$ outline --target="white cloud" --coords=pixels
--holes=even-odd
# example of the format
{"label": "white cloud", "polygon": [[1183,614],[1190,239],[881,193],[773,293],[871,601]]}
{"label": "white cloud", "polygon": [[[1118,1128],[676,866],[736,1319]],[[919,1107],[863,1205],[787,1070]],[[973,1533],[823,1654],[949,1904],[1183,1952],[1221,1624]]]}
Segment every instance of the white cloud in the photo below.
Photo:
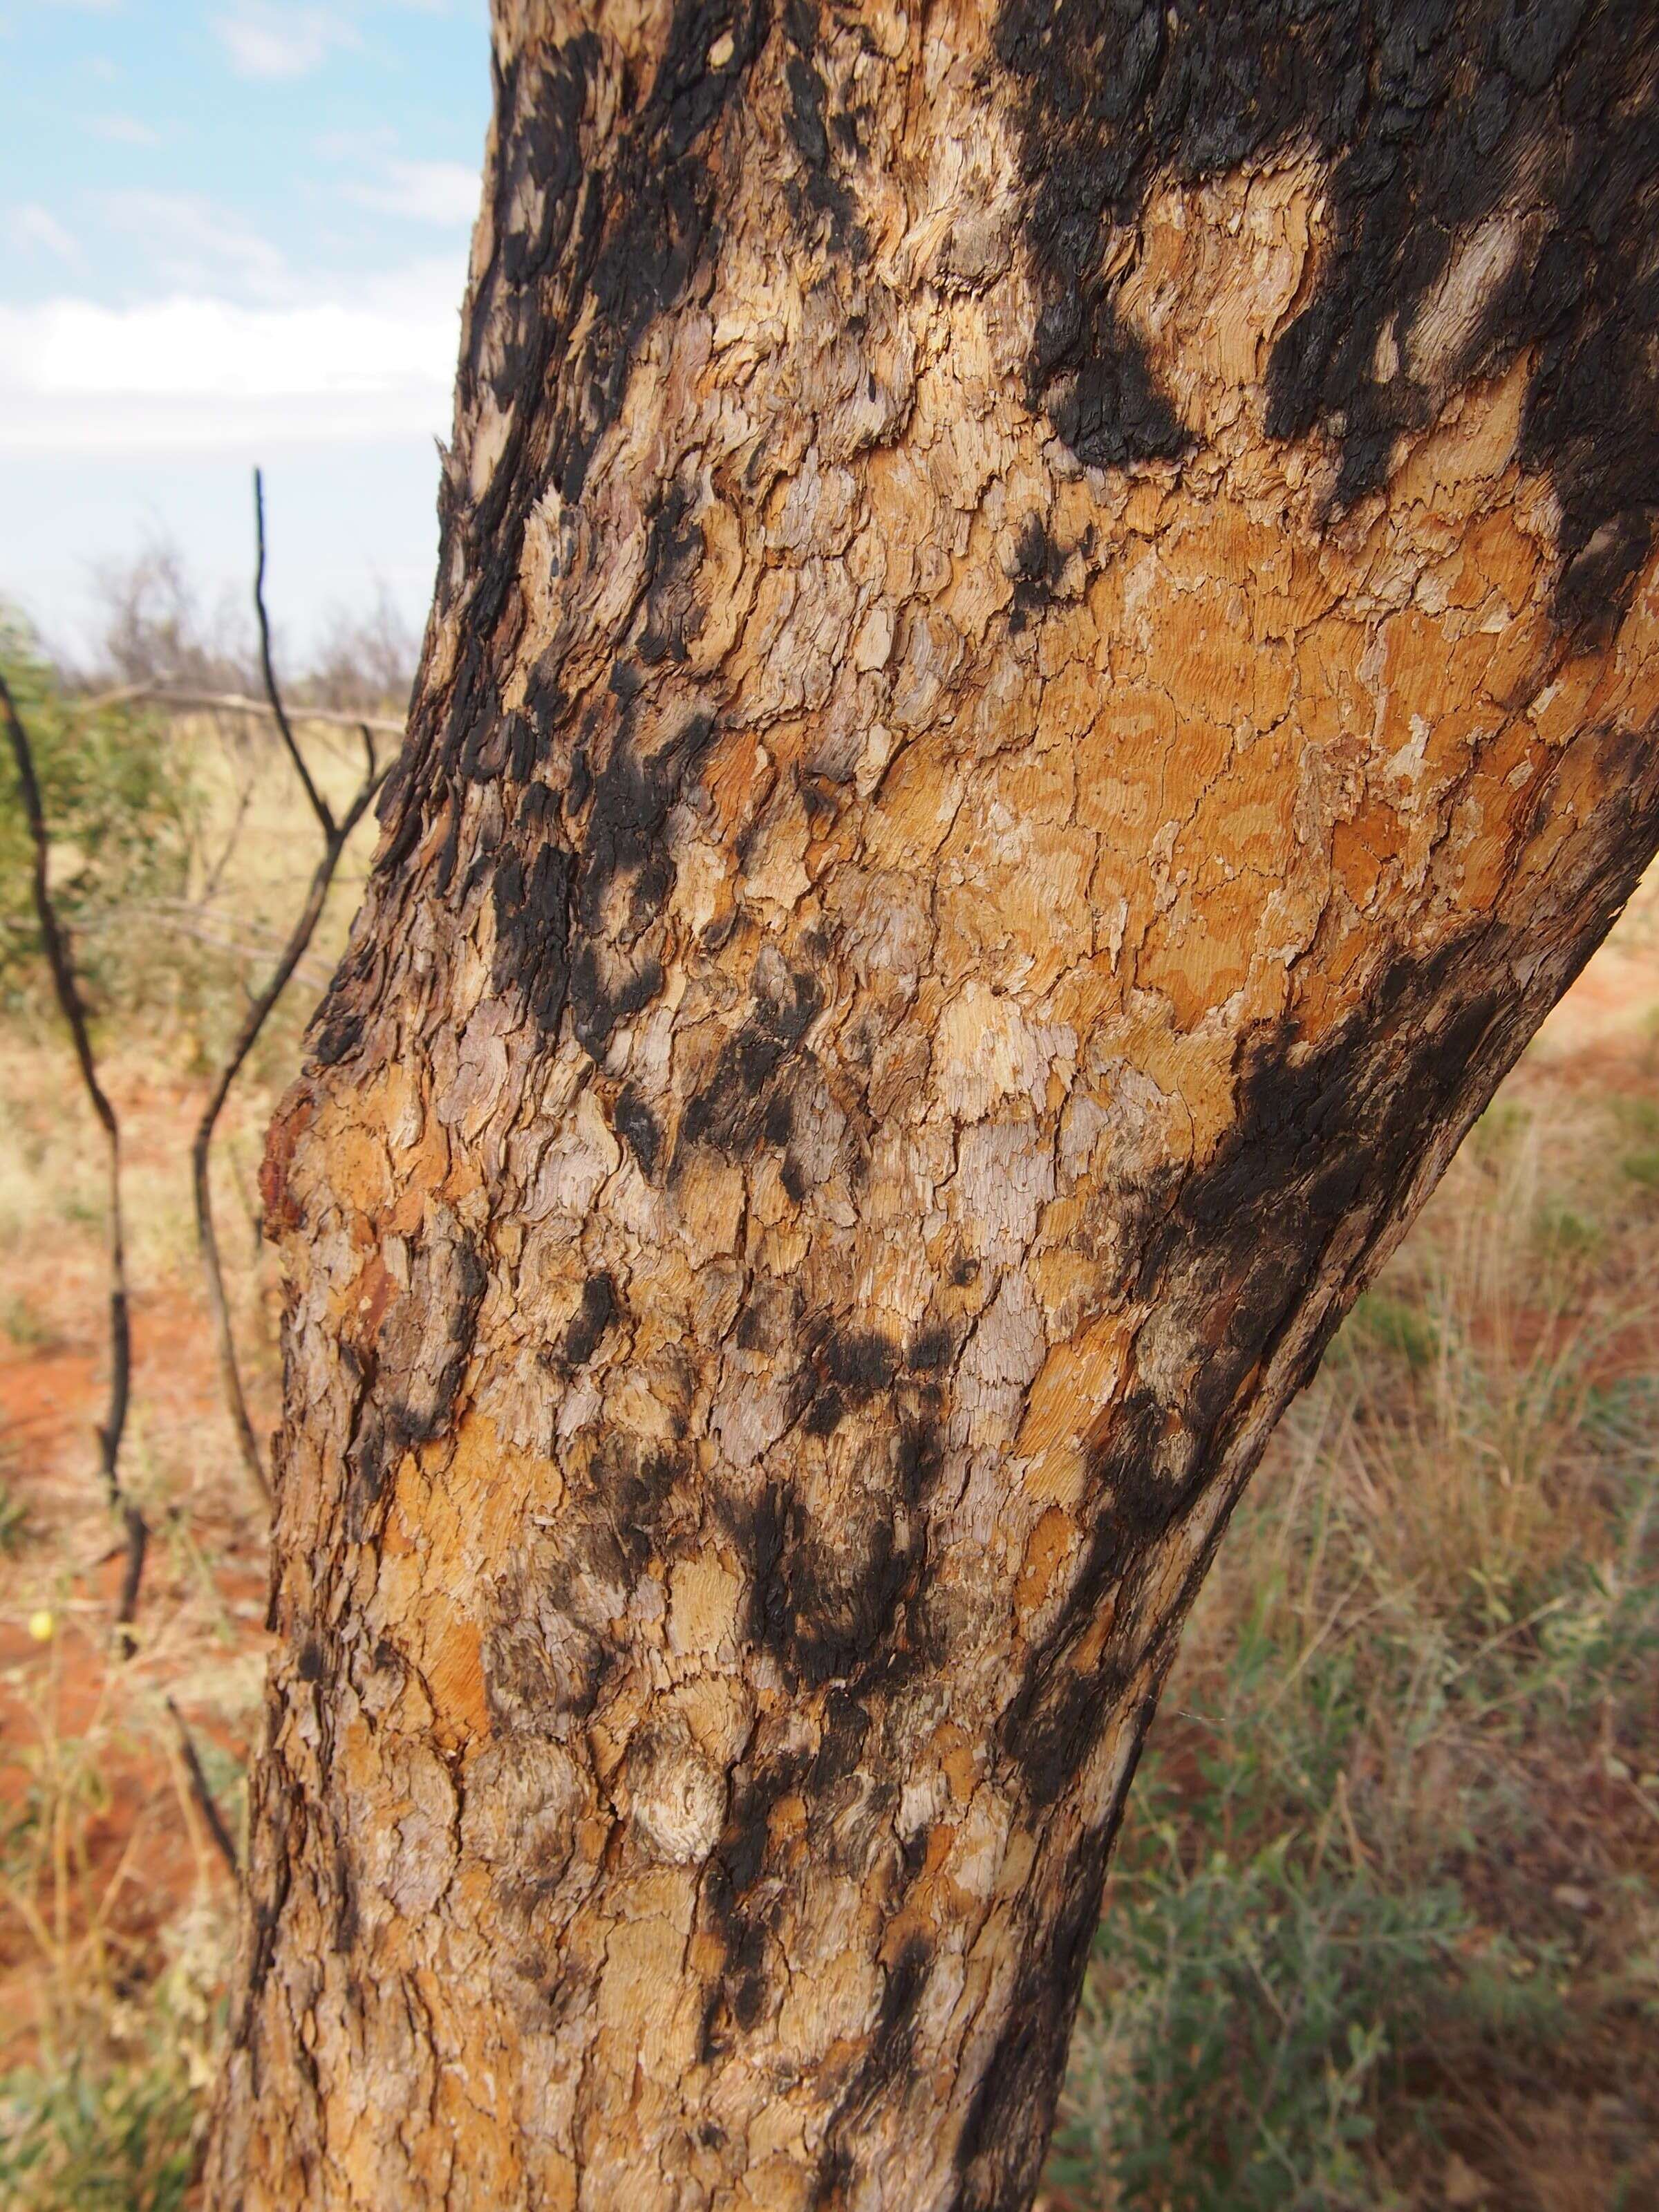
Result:
{"label": "white cloud", "polygon": [[86,118],[86,127],[93,135],[109,141],[142,147],[154,147],[161,144],[161,134],[150,125],[136,118],[120,114],[107,114]]}
{"label": "white cloud", "polygon": [[271,0],[240,0],[235,9],[213,16],[210,25],[237,74],[257,79],[276,80],[301,76],[318,68],[332,50],[360,44],[355,27],[335,11],[319,7],[271,4]]}
{"label": "white cloud", "polygon": [[81,247],[72,234],[46,207],[35,203],[24,203],[5,211],[5,233],[12,244],[19,251],[49,253],[57,258],[72,262],[82,258]]}
{"label": "white cloud", "polygon": [[311,142],[313,150],[319,160],[331,164],[346,162],[361,164],[368,155],[382,155],[396,144],[397,133],[392,126],[384,123],[374,125],[366,123],[351,128],[325,131],[315,135]]}
{"label": "white cloud", "polygon": [[356,289],[353,296],[280,307],[245,306],[208,296],[185,295],[119,309],[67,295],[33,307],[0,307],[0,452],[135,453],[448,434],[458,331],[459,270],[447,260],[421,264]]}
{"label": "white cloud", "polygon": [[386,163],[381,182],[351,186],[351,196],[365,206],[422,222],[470,229],[479,206],[480,177],[476,170],[455,162],[392,160]]}
{"label": "white cloud", "polygon": [[262,235],[199,195],[135,188],[106,192],[98,202],[107,223],[142,241],[149,250],[153,270],[163,284],[176,290],[216,293],[240,288],[265,297],[289,289],[289,264],[283,253]]}

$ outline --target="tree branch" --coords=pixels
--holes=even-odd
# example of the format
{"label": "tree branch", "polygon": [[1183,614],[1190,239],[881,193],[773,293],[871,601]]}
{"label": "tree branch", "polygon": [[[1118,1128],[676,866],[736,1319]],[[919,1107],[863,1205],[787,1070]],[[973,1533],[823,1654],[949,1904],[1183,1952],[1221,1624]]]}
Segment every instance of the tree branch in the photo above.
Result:
{"label": "tree branch", "polygon": [[196,1219],[221,1380],[244,1466],[267,1504],[273,1496],[250,1418],[240,1370],[212,1209],[210,1167],[211,1145],[219,1117],[235,1079],[309,945],[343,850],[384,779],[367,721],[357,720],[368,760],[365,773],[343,817],[337,823],[311,783],[294,741],[271,671],[263,589],[265,552],[262,480],[256,470],[257,562],[255,593],[259,616],[264,663],[271,705],[324,832],[325,849],[312,878],[304,903],[270,979],[247,1010],[196,1130],[191,1147],[192,1182]]}
{"label": "tree branch", "polygon": [[271,975],[246,1012],[196,1130],[191,1149],[196,1218],[221,1379],[244,1465],[267,1503],[272,1495],[253,1431],[240,1376],[212,1211],[210,1175],[210,1148],[219,1116],[235,1079],[310,944],[345,845],[382,781],[378,775],[361,786],[345,817],[329,834],[325,851],[312,878],[306,901]]}
{"label": "tree branch", "polygon": [[336,826],[331,811],[314,783],[297,744],[277,685],[271,656],[270,627],[264,596],[266,547],[262,471],[257,468],[254,472],[256,526],[256,563],[254,599],[259,635],[261,666],[270,708],[310,805],[326,838],[333,838]]}
{"label": "tree branch", "polygon": [[234,1880],[240,1873],[236,1846],[209,1785],[191,1733],[171,1694],[165,1696],[165,1707],[173,1723],[191,1797],[206,1824],[213,1841]]}
{"label": "tree branch", "polygon": [[122,1522],[125,1534],[125,1561],[118,1608],[118,1625],[127,1631],[135,1616],[149,1532],[143,1516],[123,1490],[118,1467],[131,1388],[131,1332],[120,1184],[120,1141],[118,1118],[98,1076],[85,1012],[68,943],[52,903],[48,878],[49,840],[32,746],[9,686],[0,674],[0,702],[15,765],[33,848],[32,892],[43,944],[60,1010],[70,1030],[86,1092],[106,1137],[108,1154],[111,1375],[106,1417],[98,1429],[102,1474],[108,1505]]}

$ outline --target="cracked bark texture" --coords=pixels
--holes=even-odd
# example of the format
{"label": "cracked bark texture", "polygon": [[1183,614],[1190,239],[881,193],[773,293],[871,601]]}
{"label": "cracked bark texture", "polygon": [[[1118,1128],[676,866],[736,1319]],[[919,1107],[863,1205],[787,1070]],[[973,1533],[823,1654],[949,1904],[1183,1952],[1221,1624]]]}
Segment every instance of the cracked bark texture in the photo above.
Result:
{"label": "cracked bark texture", "polygon": [[271,1133],[264,1190],[289,1283],[267,1741],[253,1776],[249,1896],[209,2185],[217,2207],[735,2208],[1009,2212],[1031,2201],[1113,1831],[1182,1617],[1273,1422],[1539,1020],[1600,939],[1659,841],[1655,16],[1646,7],[936,0],[496,0],[496,98],[442,497],[442,560],[410,738],[354,939]]}

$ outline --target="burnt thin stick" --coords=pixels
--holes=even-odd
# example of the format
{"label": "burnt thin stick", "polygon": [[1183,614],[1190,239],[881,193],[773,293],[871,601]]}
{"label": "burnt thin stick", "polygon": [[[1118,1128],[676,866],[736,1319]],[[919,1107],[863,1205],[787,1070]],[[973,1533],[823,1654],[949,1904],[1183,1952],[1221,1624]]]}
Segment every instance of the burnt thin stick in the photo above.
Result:
{"label": "burnt thin stick", "polygon": [[328,835],[325,852],[313,873],[305,902],[270,978],[247,1011],[196,1130],[191,1150],[195,1213],[221,1379],[244,1466],[267,1503],[272,1494],[248,1411],[240,1376],[212,1210],[210,1173],[210,1148],[219,1116],[235,1079],[310,944],[344,847],[373,799],[381,779],[378,775],[361,786],[343,820]]}
{"label": "burnt thin stick", "polygon": [[173,1723],[192,1800],[206,1823],[214,1843],[234,1878],[239,1875],[239,1860],[235,1844],[210,1787],[190,1730],[170,1693],[165,1699],[166,1708]]}
{"label": "burnt thin stick", "polygon": [[267,1504],[271,1501],[271,1486],[253,1430],[240,1369],[212,1209],[210,1153],[217,1122],[235,1078],[310,945],[344,848],[384,780],[368,725],[359,723],[367,759],[366,773],[343,819],[337,822],[312,781],[292,733],[272,667],[264,588],[266,548],[261,471],[255,470],[256,542],[255,600],[259,626],[262,662],[270,704],[324,834],[325,849],[312,878],[304,904],[268,982],[249,1006],[197,1127],[191,1149],[196,1221],[222,1384],[245,1469]]}
{"label": "burnt thin stick", "polygon": [[325,838],[333,838],[337,829],[331,809],[314,783],[295,736],[275,676],[271,651],[270,626],[264,596],[266,550],[262,471],[256,468],[254,474],[256,535],[256,562],[254,599],[259,639],[262,674],[269,703],[293,765]]}
{"label": "burnt thin stick", "polygon": [[131,1334],[120,1182],[120,1140],[118,1117],[98,1076],[85,1011],[69,945],[52,902],[48,876],[49,842],[40,789],[28,734],[3,676],[0,676],[0,703],[15,766],[33,848],[32,893],[43,945],[58,1005],[70,1031],[86,1092],[106,1137],[108,1159],[108,1245],[110,1279],[110,1392],[105,1420],[98,1428],[102,1474],[108,1505],[122,1522],[125,1534],[125,1560],[118,1611],[118,1624],[126,1630],[135,1618],[149,1532],[143,1515],[122,1489],[118,1465],[131,1389]]}

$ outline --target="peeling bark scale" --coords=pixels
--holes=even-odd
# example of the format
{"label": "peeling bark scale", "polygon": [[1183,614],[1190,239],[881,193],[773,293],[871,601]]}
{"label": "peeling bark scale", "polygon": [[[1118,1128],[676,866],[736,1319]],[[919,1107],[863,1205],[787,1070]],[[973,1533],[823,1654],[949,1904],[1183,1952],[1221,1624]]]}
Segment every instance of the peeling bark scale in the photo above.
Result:
{"label": "peeling bark scale", "polygon": [[1031,2202],[1113,1831],[1182,1615],[1276,1417],[1659,843],[1659,15],[1574,0],[496,0],[495,104],[443,490],[441,567],[411,732],[362,914],[271,1136],[263,1188],[289,1279],[267,1741],[253,1777],[250,1887],[209,2187],[216,2207],[1015,2212]]}

